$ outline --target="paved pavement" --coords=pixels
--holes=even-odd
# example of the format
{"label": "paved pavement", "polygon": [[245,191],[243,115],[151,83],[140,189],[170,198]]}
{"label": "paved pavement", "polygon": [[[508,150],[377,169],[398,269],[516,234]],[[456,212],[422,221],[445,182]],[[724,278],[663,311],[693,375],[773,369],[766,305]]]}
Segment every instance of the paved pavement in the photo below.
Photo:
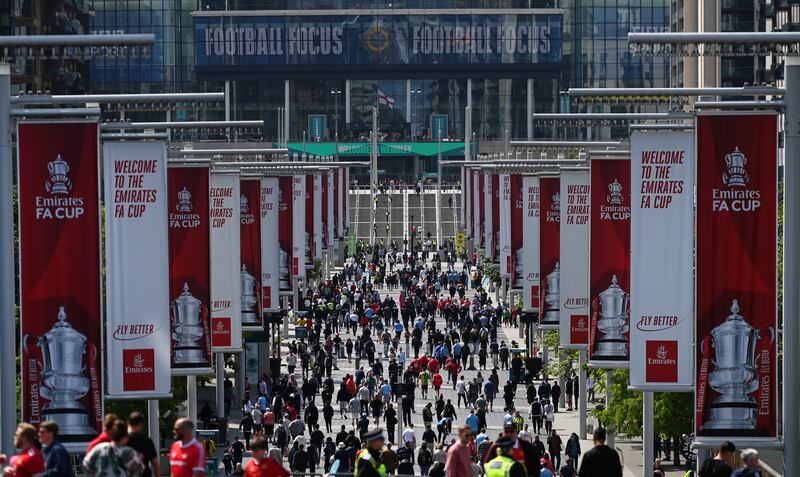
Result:
{"label": "paved pavement", "polygon": [[[625,468],[624,477],[643,477],[642,464],[641,441],[617,439],[617,448],[624,457]],[[554,428],[565,443],[572,432],[578,432],[578,411],[566,411],[562,408],[556,415]],[[494,412],[487,412],[487,432],[494,440],[502,429],[502,419],[504,415],[504,403],[502,397],[495,397]],[[417,439],[420,443],[424,429],[421,410],[425,403],[436,399],[431,389],[428,400],[422,399],[418,390],[415,402],[415,413],[412,418]],[[345,359],[337,362],[339,369],[333,371],[333,380],[338,384],[344,376],[355,372],[355,359],[351,364]],[[514,406],[521,411],[528,424],[527,411],[526,388],[518,385]],[[503,326],[498,332],[498,340],[504,340],[508,343],[512,340],[520,341],[518,329]],[[334,402],[335,413],[333,421],[333,435],[344,425],[347,430],[352,429],[352,421],[347,417],[343,419],[339,416],[338,408]],[[455,390],[445,382],[442,390],[445,399],[451,399],[454,405],[458,402]],[[469,411],[462,407],[456,407],[457,417],[453,426],[454,431],[458,424],[462,424]],[[231,419],[229,439],[238,433],[238,413],[234,413]],[[581,439],[581,447],[584,453],[593,446],[591,440]],[[476,376],[479,371],[464,370],[462,373],[467,381]],[[282,354],[288,354],[287,346],[293,337],[293,331],[290,331],[289,339],[284,340]],[[499,371],[501,387],[508,378],[508,371]],[[682,476],[684,471],[677,470],[666,473],[670,477]],[[341,332],[342,340],[346,341],[348,337],[355,338],[351,333]],[[398,301],[399,291],[390,292],[382,289],[381,293],[390,293]],[[445,438],[447,442],[457,437],[454,433]],[[388,367],[389,360],[384,357],[384,370]],[[490,371],[480,371],[484,377],[488,377]],[[444,327],[444,321],[439,319],[438,327]],[[320,414],[320,422],[324,431],[324,421]],[[395,405],[400,419],[399,402]],[[378,346],[378,350],[382,352],[382,346]],[[366,359],[361,364],[366,367]],[[295,374],[299,376],[299,371],[295,369]],[[550,353],[551,357],[557,353]],[[320,472],[325,469],[316,469]],[[382,421],[381,426],[386,427]]]}

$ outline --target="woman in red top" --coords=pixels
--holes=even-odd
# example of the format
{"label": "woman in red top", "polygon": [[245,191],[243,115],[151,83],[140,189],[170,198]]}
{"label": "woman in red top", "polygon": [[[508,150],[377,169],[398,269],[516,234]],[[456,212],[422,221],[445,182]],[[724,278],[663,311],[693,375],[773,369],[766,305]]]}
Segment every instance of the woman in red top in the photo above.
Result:
{"label": "woman in red top", "polygon": [[433,374],[439,373],[438,372],[440,367],[440,363],[439,362],[436,358],[433,357],[428,360],[427,365],[428,370]]}

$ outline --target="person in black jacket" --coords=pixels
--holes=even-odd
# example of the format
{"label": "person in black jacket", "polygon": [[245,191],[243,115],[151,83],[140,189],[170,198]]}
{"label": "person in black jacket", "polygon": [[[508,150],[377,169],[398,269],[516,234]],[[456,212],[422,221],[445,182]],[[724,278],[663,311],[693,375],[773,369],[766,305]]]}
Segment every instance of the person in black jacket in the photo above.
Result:
{"label": "person in black jacket", "polygon": [[622,477],[622,467],[618,453],[613,449],[605,445],[606,437],[606,432],[604,428],[600,427],[593,432],[593,439],[595,447],[584,454],[579,471],[579,477]]}
{"label": "person in black jacket", "polygon": [[[525,462],[524,463],[528,477],[539,477],[540,473],[540,460],[543,454],[533,446],[530,442],[518,438],[518,432],[512,419],[504,419],[503,436],[508,438],[514,441],[514,447],[518,446],[522,448]],[[484,463],[489,462],[497,456],[497,445],[495,442],[486,454]]]}

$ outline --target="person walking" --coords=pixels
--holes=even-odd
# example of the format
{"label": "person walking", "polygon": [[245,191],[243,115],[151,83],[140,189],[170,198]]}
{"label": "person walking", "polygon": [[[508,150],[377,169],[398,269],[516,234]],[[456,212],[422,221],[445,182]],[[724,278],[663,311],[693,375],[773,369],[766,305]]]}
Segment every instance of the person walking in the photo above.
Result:
{"label": "person walking", "polygon": [[567,376],[565,380],[564,391],[567,409],[567,411],[573,411],[573,400],[572,402],[573,394],[573,384],[571,376]]}
{"label": "person walking", "polygon": [[545,428],[548,435],[552,431],[554,423],[555,418],[554,413],[554,408],[552,404],[548,401],[544,404],[543,410],[545,421]]}
{"label": "person walking", "polygon": [[472,439],[472,433],[471,428],[467,425],[461,425],[458,429],[458,441],[447,450],[447,454],[445,466],[447,470],[448,475],[455,476],[471,476],[471,458],[470,451],[468,446]]}
{"label": "person walking", "polygon": [[565,449],[565,455],[573,461],[573,465],[578,462],[578,458],[581,453],[581,449],[579,439],[577,434],[573,432],[570,436],[566,444]]}
{"label": "person walking", "polygon": [[547,439],[548,450],[550,454],[554,469],[559,469],[561,465],[562,440],[556,431],[557,430],[552,429]]}
{"label": "person walking", "polygon": [[170,469],[171,477],[204,477],[206,464],[205,451],[204,446],[194,438],[194,425],[191,420],[184,418],[180,418],[175,423],[173,427],[173,436],[175,441],[172,445],[169,456],[170,460]]}
{"label": "person walking", "polygon": [[384,446],[383,430],[379,427],[370,431],[364,435],[365,447],[356,454],[355,463],[354,477],[386,477],[387,473],[386,465],[381,462],[381,452]]}
{"label": "person walking", "polygon": [[728,463],[734,455],[736,451],[735,445],[728,441],[726,441],[721,444],[720,449],[716,452],[714,456],[707,458],[700,467],[699,477],[728,477],[733,473],[732,469]]}
{"label": "person walking", "polygon": [[[524,466],[512,457],[514,446],[514,440],[506,435],[497,440],[495,446],[498,450],[497,455],[484,464],[485,477],[529,477]],[[540,475],[538,470],[539,462],[532,463],[537,467],[536,476]],[[455,475],[465,475],[463,474],[452,474]]]}
{"label": "person walking", "polygon": [[578,473],[579,477],[622,477],[622,467],[618,452],[605,444],[606,440],[606,430],[600,426],[593,432],[593,441],[595,446],[587,452],[584,456]]}
{"label": "person walking", "polygon": [[552,401],[554,408],[554,412],[558,413],[559,402],[561,395],[561,388],[558,384],[558,382],[554,382],[552,386],[550,394],[551,394]]}
{"label": "person walking", "polygon": [[275,460],[267,456],[268,448],[267,440],[262,436],[257,436],[253,441],[251,446],[252,458],[245,467],[244,472],[245,477],[290,477],[289,472]]}
{"label": "person walking", "polygon": [[[64,447],[57,439],[59,430],[58,424],[52,421],[45,421],[39,424],[39,440],[42,445],[42,453],[45,463],[44,477],[74,477],[74,474],[68,453]],[[21,476],[21,473],[16,476]]]}
{"label": "person walking", "polygon": [[85,457],[83,463],[83,468],[87,475],[95,477],[140,477],[144,470],[144,466],[133,448],[127,446],[128,436],[127,424],[120,419],[116,419],[111,427],[109,434],[111,441],[99,444],[92,449]]}
{"label": "person walking", "polygon": [[758,450],[752,449],[745,449],[741,451],[740,456],[744,465],[732,473],[731,477],[762,477],[762,472],[760,466]]}
{"label": "person walking", "polygon": [[139,411],[135,411],[130,414],[127,422],[129,435],[127,445],[140,454],[145,467],[142,477],[161,477],[159,457],[154,443],[150,438],[145,430],[146,424],[146,419],[144,414]]}

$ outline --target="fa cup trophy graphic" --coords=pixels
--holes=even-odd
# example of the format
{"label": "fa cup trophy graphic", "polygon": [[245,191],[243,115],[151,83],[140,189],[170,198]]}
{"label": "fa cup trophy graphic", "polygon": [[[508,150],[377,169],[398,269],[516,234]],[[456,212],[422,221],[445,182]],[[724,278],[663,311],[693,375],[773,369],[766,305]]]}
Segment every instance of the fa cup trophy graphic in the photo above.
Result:
{"label": "fa cup trophy graphic", "polygon": [[516,253],[514,259],[514,263],[513,267],[514,271],[514,277],[512,287],[520,289],[523,287],[524,274],[523,276],[523,255],[524,251],[521,247]]}
{"label": "fa cup trophy graphic", "polygon": [[42,408],[42,420],[55,421],[59,426],[59,436],[65,441],[85,440],[96,435],[96,429],[89,424],[89,411],[79,402],[90,390],[90,379],[85,375],[87,368],[83,358],[87,351],[86,337],[77,331],[66,321],[67,316],[63,306],[58,309],[57,322],[47,333],[40,337],[37,344],[42,353],[42,371],[40,387],[41,396],[51,401]]}
{"label": "fa cup trophy graphic", "polygon": [[67,163],[63,160],[61,155],[57,155],[56,159],[48,163],[48,171],[50,176],[45,185],[48,192],[54,195],[68,195],[73,185],[67,175],[70,169]]}
{"label": "fa cup trophy graphic", "polygon": [[255,277],[248,273],[246,266],[242,263],[241,274],[241,285],[242,289],[241,302],[241,306],[242,324],[246,326],[260,326],[261,322],[259,318],[257,309],[258,299],[256,292],[257,289]]}
{"label": "fa cup trophy graphic", "polygon": [[544,294],[545,308],[541,321],[542,324],[559,324],[560,292],[560,263],[556,262],[554,270],[545,277],[543,284],[545,288],[545,296]]}
{"label": "fa cup trophy graphic", "polygon": [[291,280],[290,278],[291,272],[289,260],[289,255],[286,251],[281,248],[279,251],[279,290],[284,291],[292,290]]}
{"label": "fa cup trophy graphic", "polygon": [[739,313],[740,309],[738,300],[734,299],[730,308],[731,314],[719,325],[711,330],[711,345],[714,349],[713,370],[708,375],[708,384],[719,395],[710,403],[709,418],[702,425],[702,430],[731,430],[754,431],[756,426],[756,401],[749,395],[759,388],[759,375],[755,360],[757,343],[762,338],[758,330],[748,324]]}
{"label": "fa cup trophy graphic", "polygon": [[725,156],[725,160],[727,168],[722,177],[723,183],[729,187],[745,187],[749,179],[749,175],[745,167],[747,163],[747,159],[745,155],[739,151],[737,146],[733,152]]}
{"label": "fa cup trophy graphic", "polygon": [[618,284],[617,276],[613,274],[611,285],[604,291],[599,294],[600,316],[596,323],[596,328],[603,336],[596,340],[592,358],[602,358],[614,360],[623,360],[627,357],[628,349],[628,342],[624,335],[628,330],[628,308],[629,296]]}
{"label": "fa cup trophy graphic", "polygon": [[204,367],[210,364],[206,355],[202,341],[205,336],[204,324],[202,320],[203,316],[203,303],[190,293],[188,283],[184,283],[183,290],[180,296],[171,302],[174,323],[172,337],[177,343],[174,349],[175,356],[174,366],[180,368],[189,368]]}

